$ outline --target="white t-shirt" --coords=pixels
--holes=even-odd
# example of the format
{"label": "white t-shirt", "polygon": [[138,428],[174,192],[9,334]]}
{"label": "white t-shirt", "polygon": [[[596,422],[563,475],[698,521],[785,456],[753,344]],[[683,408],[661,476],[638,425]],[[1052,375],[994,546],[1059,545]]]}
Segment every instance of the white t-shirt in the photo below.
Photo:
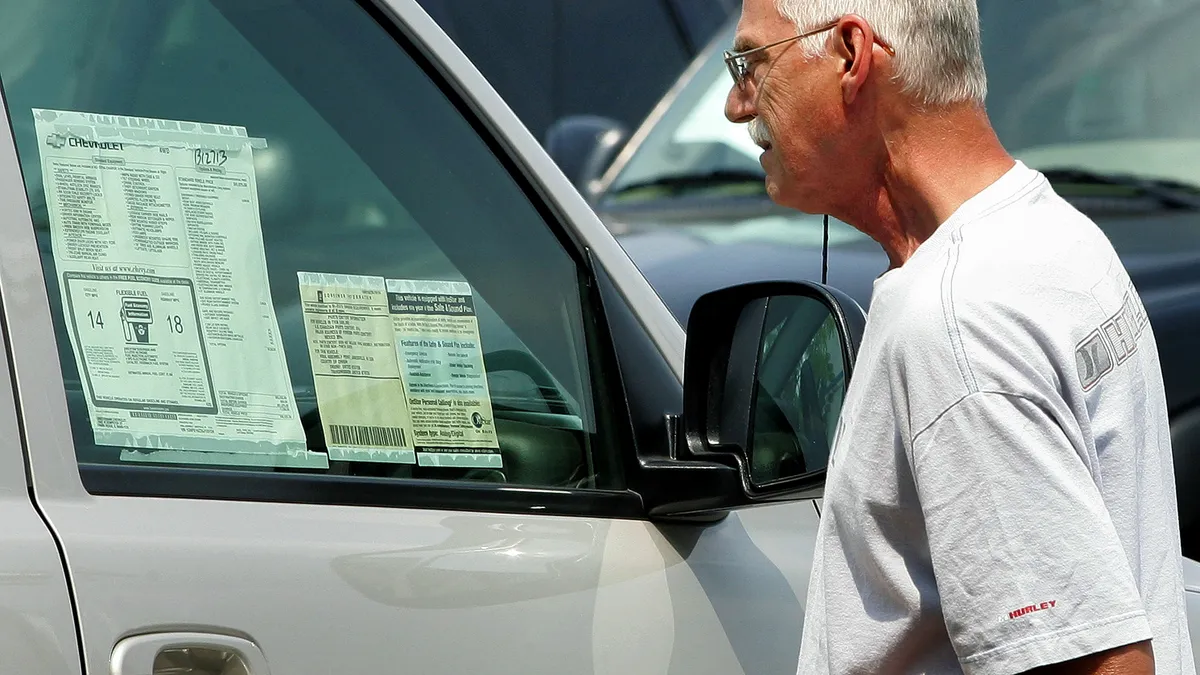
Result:
{"label": "white t-shirt", "polygon": [[1005,675],[1152,638],[1158,674],[1195,673],[1186,619],[1173,468],[1164,390],[1155,342],[1144,308],[1111,244],[1094,223],[1055,194],[1045,177],[1021,163],[964,205],[903,265],[876,280],[867,326],[835,438],[806,612],[799,673],[961,673]]}

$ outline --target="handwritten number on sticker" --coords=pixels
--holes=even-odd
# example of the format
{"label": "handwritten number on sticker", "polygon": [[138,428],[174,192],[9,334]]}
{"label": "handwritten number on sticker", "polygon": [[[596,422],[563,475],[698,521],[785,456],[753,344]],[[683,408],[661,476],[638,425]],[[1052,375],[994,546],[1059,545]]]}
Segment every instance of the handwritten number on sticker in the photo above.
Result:
{"label": "handwritten number on sticker", "polygon": [[194,154],[195,166],[201,166],[218,167],[223,166],[228,160],[227,151],[223,150],[195,149]]}

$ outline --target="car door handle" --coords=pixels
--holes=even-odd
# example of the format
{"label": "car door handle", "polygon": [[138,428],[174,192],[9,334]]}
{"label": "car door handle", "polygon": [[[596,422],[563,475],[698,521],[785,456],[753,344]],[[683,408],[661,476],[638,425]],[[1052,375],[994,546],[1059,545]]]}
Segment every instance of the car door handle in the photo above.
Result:
{"label": "car door handle", "polygon": [[193,632],[172,632],[138,635],[123,639],[114,647],[110,661],[110,674],[116,675],[269,675],[269,669],[264,655],[257,645],[247,639],[221,634]]}

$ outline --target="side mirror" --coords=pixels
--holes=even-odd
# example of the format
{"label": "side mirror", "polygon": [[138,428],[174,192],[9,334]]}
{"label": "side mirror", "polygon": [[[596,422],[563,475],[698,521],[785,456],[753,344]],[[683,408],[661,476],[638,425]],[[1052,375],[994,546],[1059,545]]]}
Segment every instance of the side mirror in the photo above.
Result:
{"label": "side mirror", "polygon": [[855,300],[834,289],[816,283],[761,282],[727,288],[702,296],[695,304],[688,322],[683,411],[676,423],[672,456],[643,465],[656,478],[641,490],[651,517],[692,518],[719,515],[736,508],[819,496],[850,375],[867,318]]}
{"label": "side mirror", "polygon": [[544,143],[547,152],[563,172],[590,203],[598,190],[598,181],[628,138],[628,132],[621,124],[608,118],[588,115],[578,115],[563,118],[555,122],[547,132]]}

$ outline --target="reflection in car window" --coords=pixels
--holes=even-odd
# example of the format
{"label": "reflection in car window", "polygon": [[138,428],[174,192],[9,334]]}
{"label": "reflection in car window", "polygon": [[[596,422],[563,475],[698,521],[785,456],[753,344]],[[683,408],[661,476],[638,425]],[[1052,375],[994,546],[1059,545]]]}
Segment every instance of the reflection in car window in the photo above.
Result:
{"label": "reflection in car window", "polygon": [[826,467],[845,392],[845,358],[836,321],[825,306],[812,298],[793,296],[771,297],[766,314],[756,384],[757,389],[753,417],[753,441],[751,445],[751,478],[760,485],[817,471]]}
{"label": "reflection in car window", "polygon": [[413,59],[355,3],[329,0],[82,0],[6,4],[0,11],[0,67],[45,271],[79,461],[83,463],[196,465],[589,488],[615,487],[614,462],[595,418],[581,269],[472,125]]}

